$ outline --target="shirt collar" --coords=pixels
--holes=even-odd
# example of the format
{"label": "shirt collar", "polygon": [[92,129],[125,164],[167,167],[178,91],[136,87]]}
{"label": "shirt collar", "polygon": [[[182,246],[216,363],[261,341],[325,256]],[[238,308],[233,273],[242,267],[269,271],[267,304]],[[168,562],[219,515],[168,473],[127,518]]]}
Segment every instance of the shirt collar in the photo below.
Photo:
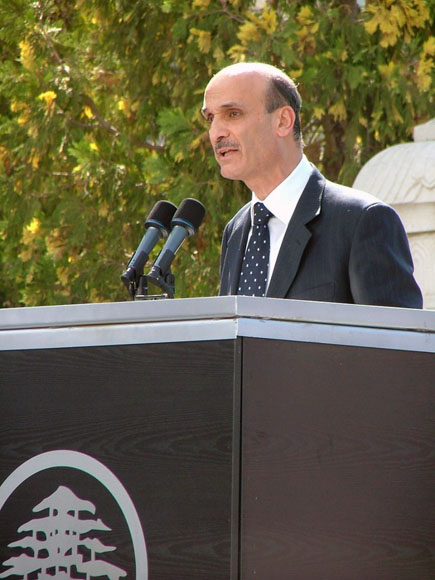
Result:
{"label": "shirt collar", "polygon": [[[305,187],[313,171],[313,167],[304,154],[301,160],[294,170],[271,192],[263,202],[267,209],[278,219],[287,225],[292,217],[294,210]],[[251,219],[253,222],[253,207],[255,203],[260,201],[255,194],[255,192],[252,192],[251,211]]]}

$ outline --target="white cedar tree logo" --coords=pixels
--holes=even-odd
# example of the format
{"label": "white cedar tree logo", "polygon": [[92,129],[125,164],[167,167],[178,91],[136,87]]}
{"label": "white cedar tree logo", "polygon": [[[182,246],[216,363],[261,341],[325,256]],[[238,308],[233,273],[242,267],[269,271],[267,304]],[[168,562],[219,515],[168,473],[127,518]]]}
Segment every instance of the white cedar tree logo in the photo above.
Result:
{"label": "white cedar tree logo", "polygon": [[28,552],[5,560],[2,565],[10,567],[0,574],[0,579],[14,575],[26,580],[74,580],[74,578],[84,578],[88,580],[95,577],[117,580],[127,575],[124,570],[108,562],[96,558],[97,554],[115,550],[115,546],[106,546],[97,538],[89,537],[91,531],[111,531],[100,519],[80,519],[80,511],[95,514],[95,507],[92,502],[80,499],[67,487],[60,485],[56,491],[33,508],[33,513],[48,510],[48,516],[33,519],[21,525],[18,529],[18,533],[27,533],[22,538],[9,544],[9,548],[21,548]]}

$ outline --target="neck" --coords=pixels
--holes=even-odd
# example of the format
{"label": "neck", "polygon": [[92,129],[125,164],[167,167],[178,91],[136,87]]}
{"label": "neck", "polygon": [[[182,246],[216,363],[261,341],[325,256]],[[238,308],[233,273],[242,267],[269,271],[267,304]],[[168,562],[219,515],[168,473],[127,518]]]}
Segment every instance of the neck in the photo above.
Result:
{"label": "neck", "polygon": [[275,171],[270,171],[265,175],[256,180],[248,180],[244,182],[250,190],[254,192],[258,199],[264,201],[272,191],[290,175],[301,161],[303,153],[301,149],[297,153],[286,159],[286,163],[275,167]]}

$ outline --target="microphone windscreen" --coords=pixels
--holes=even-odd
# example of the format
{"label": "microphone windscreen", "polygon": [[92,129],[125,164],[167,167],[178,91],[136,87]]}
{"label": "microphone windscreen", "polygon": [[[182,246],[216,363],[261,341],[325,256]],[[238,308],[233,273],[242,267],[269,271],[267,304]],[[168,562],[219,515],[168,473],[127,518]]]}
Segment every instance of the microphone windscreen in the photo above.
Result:
{"label": "microphone windscreen", "polygon": [[150,213],[145,223],[145,226],[156,225],[165,229],[169,231],[171,227],[171,221],[178,208],[172,203],[168,201],[158,201],[153,208]]}
{"label": "microphone windscreen", "polygon": [[187,226],[189,229],[193,227],[193,234],[198,229],[202,222],[205,215],[205,208],[202,203],[192,198],[188,198],[183,200],[175,214],[172,220],[172,226],[179,225]]}

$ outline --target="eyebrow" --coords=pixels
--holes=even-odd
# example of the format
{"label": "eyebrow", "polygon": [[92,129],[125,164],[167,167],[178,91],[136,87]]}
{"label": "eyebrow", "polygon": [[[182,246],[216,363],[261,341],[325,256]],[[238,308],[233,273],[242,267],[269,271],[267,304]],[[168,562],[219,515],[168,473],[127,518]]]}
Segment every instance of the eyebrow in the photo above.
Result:
{"label": "eyebrow", "polygon": [[[233,101],[232,102],[224,103],[221,105],[219,105],[218,109],[223,109],[223,110],[231,108],[242,108],[242,103]],[[208,111],[207,107],[202,107],[201,111],[202,117],[206,117]]]}

